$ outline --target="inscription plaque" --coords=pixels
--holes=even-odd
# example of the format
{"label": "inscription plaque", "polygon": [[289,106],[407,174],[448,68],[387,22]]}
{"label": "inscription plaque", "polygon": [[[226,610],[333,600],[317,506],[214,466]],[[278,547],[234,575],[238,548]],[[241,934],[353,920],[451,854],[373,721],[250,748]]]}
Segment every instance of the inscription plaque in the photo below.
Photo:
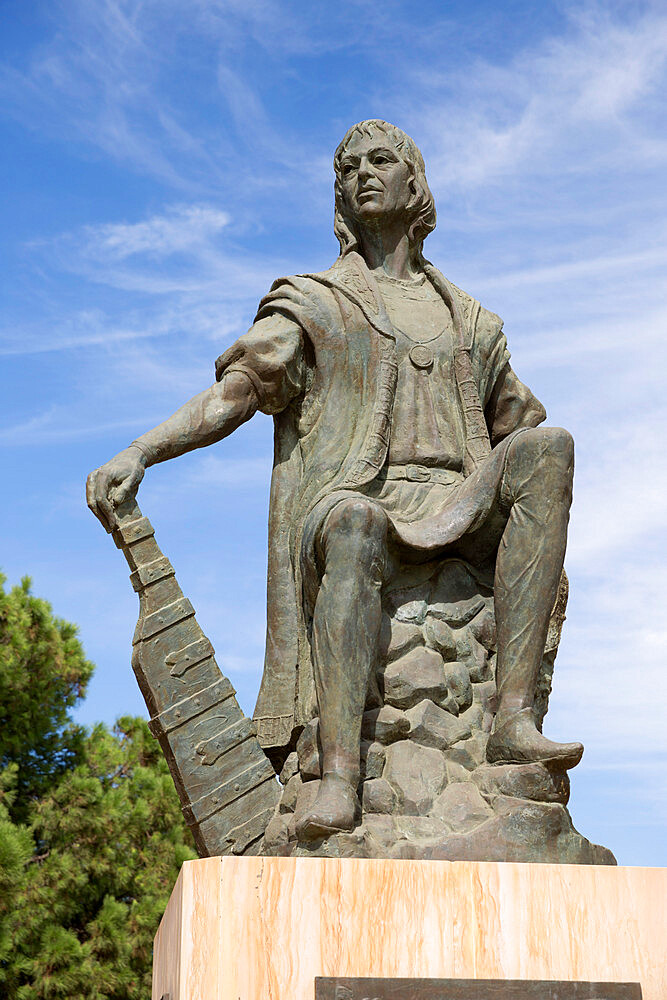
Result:
{"label": "inscription plaque", "polygon": [[640,983],[605,983],[522,980],[487,980],[382,978],[316,977],[315,982],[315,1000],[643,1000]]}

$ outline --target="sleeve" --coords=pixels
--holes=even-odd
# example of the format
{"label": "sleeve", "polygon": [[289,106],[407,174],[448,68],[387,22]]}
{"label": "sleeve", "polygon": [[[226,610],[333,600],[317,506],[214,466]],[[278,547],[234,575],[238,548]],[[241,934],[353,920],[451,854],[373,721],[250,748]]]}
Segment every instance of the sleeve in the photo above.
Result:
{"label": "sleeve", "polygon": [[475,354],[479,368],[480,394],[492,448],[513,431],[523,427],[535,427],[547,418],[545,408],[527,387],[519,379],[511,367],[509,351],[501,317],[481,307],[478,319],[474,343]]}
{"label": "sleeve", "polygon": [[216,361],[216,378],[219,382],[225,374],[235,371],[246,375],[256,391],[261,412],[272,415],[279,413],[294,399],[304,391],[306,370],[302,329],[294,321],[277,311],[265,310],[258,317],[250,330],[226,350]]}
{"label": "sleeve", "polygon": [[514,430],[525,427],[535,427],[546,419],[546,411],[544,407],[527,386],[522,383],[512,369],[507,361],[495,381],[485,408],[485,414],[491,441],[493,447]]}

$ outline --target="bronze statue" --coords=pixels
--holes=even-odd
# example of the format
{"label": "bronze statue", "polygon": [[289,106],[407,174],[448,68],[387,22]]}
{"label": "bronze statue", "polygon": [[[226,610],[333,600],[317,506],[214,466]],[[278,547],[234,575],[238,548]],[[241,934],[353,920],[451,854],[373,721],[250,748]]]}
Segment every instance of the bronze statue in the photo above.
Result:
{"label": "bronze statue", "polygon": [[[549,626],[561,581],[572,487],[573,441],[567,430],[539,427],[547,413],[512,370],[501,320],[451,283],[422,255],[423,242],[437,222],[420,150],[404,131],[375,119],[351,127],[335,153],[335,230],[341,255],[327,271],[279,279],[262,301],[251,329],[223,353],[216,363],[216,382],[88,477],[88,504],[108,530],[115,525],[115,509],[135,495],[147,467],[223,439],[258,410],[275,416],[275,457],[270,500],[267,645],[265,671],[255,713],[259,741],[279,771],[311,721],[317,717],[318,791],[293,823],[291,838],[308,843],[353,829],[359,818],[360,749],[365,715],[384,704],[376,675],[383,652],[383,594],[393,579],[455,560],[489,586],[496,618],[494,728],[485,737],[486,766],[538,765],[562,776],[582,758],[580,743],[555,743],[543,736],[535,699]],[[448,705],[454,716],[470,707],[463,694]]]}

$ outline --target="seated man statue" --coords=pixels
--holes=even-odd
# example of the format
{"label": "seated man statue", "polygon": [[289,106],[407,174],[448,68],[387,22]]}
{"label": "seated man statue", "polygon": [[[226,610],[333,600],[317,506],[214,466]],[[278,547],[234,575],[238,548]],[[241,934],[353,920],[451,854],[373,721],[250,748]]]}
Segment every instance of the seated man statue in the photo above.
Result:
{"label": "seated man statue", "polygon": [[114,506],[134,495],[147,467],[223,439],[258,410],[275,416],[275,457],[270,500],[267,655],[256,715],[260,743],[277,759],[293,746],[295,737],[309,720],[319,715],[323,778],[311,808],[299,819],[298,836],[306,841],[353,828],[357,816],[361,725],[380,640],[382,590],[398,566],[454,557],[494,567],[494,595],[497,630],[497,713],[486,751],[488,763],[544,762],[564,770],[577,764],[584,749],[579,743],[556,744],[543,736],[535,721],[535,691],[550,617],[562,572],[572,487],[573,441],[564,429],[538,427],[547,413],[511,369],[501,320],[452,284],[422,256],[423,240],[435,228],[436,214],[420,151],[404,131],[373,119],[351,127],[335,153],[335,230],[341,254],[328,271],[279,279],[261,303],[253,326],[217,360],[216,382],[89,477],[89,505],[108,528],[114,525]]}

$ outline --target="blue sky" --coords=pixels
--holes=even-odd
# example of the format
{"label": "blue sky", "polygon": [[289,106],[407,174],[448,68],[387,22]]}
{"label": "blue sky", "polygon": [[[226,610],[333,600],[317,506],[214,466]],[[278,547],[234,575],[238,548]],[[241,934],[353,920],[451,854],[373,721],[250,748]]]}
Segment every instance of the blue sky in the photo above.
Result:
{"label": "blue sky", "polygon": [[[573,776],[572,815],[582,834],[613,849],[623,864],[667,864],[666,528],[667,510],[665,334],[667,241],[667,13],[661,2],[424,2],[344,0],[334,5],[267,0],[3,0],[0,4],[0,139],[3,194],[0,448],[3,468],[0,563],[11,584],[27,573],[59,614],[75,622],[97,673],[77,717],[87,723],[145,709],[128,662],[137,608],[123,559],[84,505],[85,475],[213,380],[213,360],[250,324],[258,300],[278,275],[328,267],[338,251],[332,230],[332,152],[350,123],[369,117],[384,117],[409,131],[423,151],[440,218],[425,252],[453,280],[503,316],[516,370],[548,408],[549,423],[571,429],[577,445],[575,496],[567,561],[571,594],[546,733],[556,738],[583,740],[587,753]],[[272,443],[271,421],[260,414],[224,443],[148,471],[139,498],[248,714],[254,705],[263,658],[267,505]]]}

